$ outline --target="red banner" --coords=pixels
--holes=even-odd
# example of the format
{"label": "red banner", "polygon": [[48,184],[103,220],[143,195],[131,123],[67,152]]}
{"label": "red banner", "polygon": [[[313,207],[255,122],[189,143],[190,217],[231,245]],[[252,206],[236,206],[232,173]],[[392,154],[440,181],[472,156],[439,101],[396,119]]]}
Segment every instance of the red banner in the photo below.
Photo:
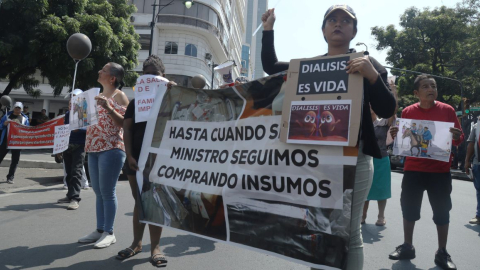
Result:
{"label": "red banner", "polygon": [[8,133],[7,137],[8,139],[8,149],[30,149],[53,148],[54,144],[55,130],[55,126],[64,125],[64,117],[63,115],[36,126],[25,126],[15,122],[9,122]]}

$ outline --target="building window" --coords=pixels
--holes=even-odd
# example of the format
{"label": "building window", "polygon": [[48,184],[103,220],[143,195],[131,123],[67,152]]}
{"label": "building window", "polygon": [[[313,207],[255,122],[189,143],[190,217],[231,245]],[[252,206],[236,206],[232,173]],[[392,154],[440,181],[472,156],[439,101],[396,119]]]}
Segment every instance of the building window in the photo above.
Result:
{"label": "building window", "polygon": [[139,42],[141,46],[141,50],[149,50],[150,48],[150,41],[151,35],[149,34],[140,34],[140,37]]}
{"label": "building window", "polygon": [[177,54],[178,52],[178,44],[175,42],[166,42],[165,49],[165,54]]}
{"label": "building window", "polygon": [[197,57],[197,47],[195,45],[191,44],[187,44],[185,48],[185,55],[196,57]]}
{"label": "building window", "polygon": [[192,77],[183,75],[181,75],[170,74],[165,76],[168,80],[173,81],[179,86],[187,87],[191,88],[193,87],[191,83],[191,81]]}

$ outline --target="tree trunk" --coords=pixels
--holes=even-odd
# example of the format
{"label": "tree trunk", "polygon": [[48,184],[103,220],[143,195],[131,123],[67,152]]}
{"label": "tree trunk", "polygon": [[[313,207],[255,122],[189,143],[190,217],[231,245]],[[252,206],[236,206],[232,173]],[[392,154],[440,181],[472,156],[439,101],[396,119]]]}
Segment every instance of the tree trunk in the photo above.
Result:
{"label": "tree trunk", "polygon": [[9,77],[9,82],[7,86],[4,90],[0,95],[0,96],[9,95],[14,86],[15,86],[21,77],[30,71],[28,70],[32,68],[25,68],[19,71],[15,74],[13,76]]}

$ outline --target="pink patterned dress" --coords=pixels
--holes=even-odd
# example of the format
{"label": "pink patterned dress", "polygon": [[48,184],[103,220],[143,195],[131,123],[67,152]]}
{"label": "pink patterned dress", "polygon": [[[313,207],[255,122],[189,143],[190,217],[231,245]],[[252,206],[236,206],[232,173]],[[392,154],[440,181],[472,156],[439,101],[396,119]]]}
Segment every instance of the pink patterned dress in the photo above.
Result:
{"label": "pink patterned dress", "polygon": [[[87,127],[86,141],[85,148],[85,152],[100,152],[118,148],[125,151],[123,139],[123,128],[116,126],[113,120],[107,113],[108,113],[106,109],[99,105],[97,105],[98,115],[98,124]],[[121,106],[113,99],[118,92],[108,99],[109,104],[115,111],[121,115],[124,115],[126,110],[126,106]]]}

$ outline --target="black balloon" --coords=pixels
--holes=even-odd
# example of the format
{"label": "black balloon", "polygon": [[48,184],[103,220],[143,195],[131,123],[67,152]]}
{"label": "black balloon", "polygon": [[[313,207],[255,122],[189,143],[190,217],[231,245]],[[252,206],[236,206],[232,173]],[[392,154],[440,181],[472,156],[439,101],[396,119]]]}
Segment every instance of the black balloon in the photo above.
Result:
{"label": "black balloon", "polygon": [[0,102],[2,106],[11,107],[12,105],[12,100],[9,96],[5,95],[0,98]]}
{"label": "black balloon", "polygon": [[191,80],[191,81],[193,88],[199,89],[203,89],[204,88],[206,84],[206,80],[205,77],[199,74],[199,75],[194,76]]}
{"label": "black balloon", "polygon": [[67,50],[70,56],[75,60],[82,60],[87,57],[90,53],[92,48],[92,45],[90,39],[85,35],[80,33],[76,33],[72,35],[68,38],[67,45]]}

